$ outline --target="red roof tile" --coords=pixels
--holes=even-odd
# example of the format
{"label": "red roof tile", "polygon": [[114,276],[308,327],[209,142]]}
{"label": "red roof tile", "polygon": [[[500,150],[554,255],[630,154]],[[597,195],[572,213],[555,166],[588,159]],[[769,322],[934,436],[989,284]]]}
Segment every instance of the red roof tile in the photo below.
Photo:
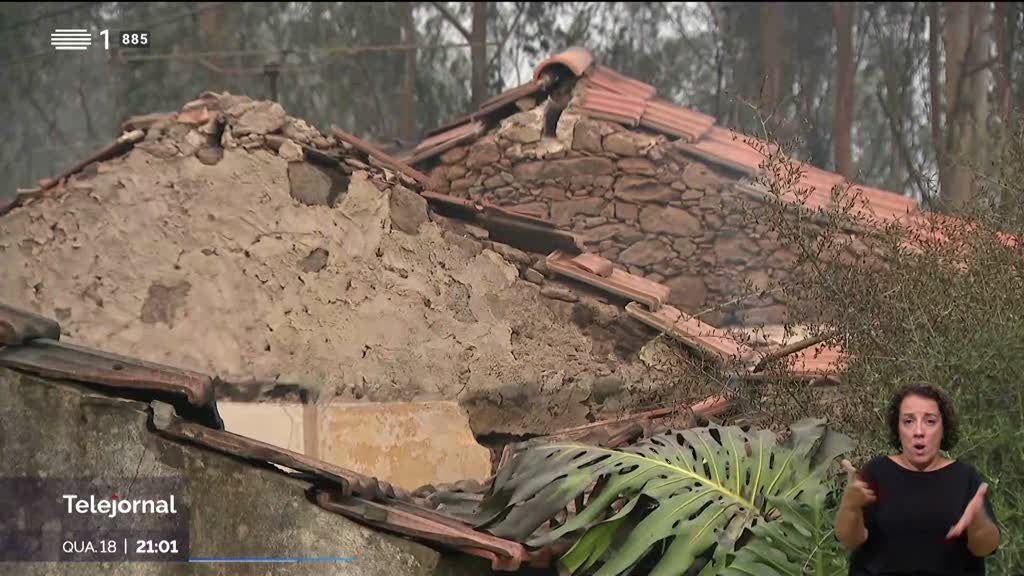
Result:
{"label": "red roof tile", "polygon": [[806,376],[834,374],[841,371],[845,366],[843,362],[841,349],[832,346],[818,345],[801,351],[787,357],[792,373],[797,376]]}
{"label": "red roof tile", "polygon": [[311,474],[330,481],[341,487],[345,494],[358,494],[375,500],[395,495],[395,490],[390,484],[362,474],[273,445],[223,430],[215,430],[180,417],[167,405],[155,404],[152,422],[155,428],[164,435],[188,441],[221,452],[240,457],[269,462]]}
{"label": "red roof tile", "polygon": [[[726,164],[730,164],[751,174],[757,173],[765,157],[747,143],[747,137],[734,131],[716,126],[712,126],[700,140],[689,146],[708,157],[720,160]],[[682,145],[681,148],[686,149],[687,145]]]}
{"label": "red roof tile", "polygon": [[118,388],[168,392],[185,397],[190,405],[197,406],[209,404],[213,398],[213,386],[211,377],[194,372],[46,339],[35,339],[21,346],[0,348],[0,365],[49,378],[64,379]]}
{"label": "red roof tile", "polygon": [[633,127],[638,126],[647,104],[644,99],[610,92],[606,90],[586,87],[581,95],[579,107],[592,117],[615,121]]}
{"label": "red roof tile", "polygon": [[597,65],[587,79],[588,85],[608,91],[645,100],[651,99],[655,93],[655,87],[619,73],[607,67]]}
{"label": "red roof tile", "polygon": [[57,322],[51,319],[28,311],[16,308],[0,303],[0,346],[18,346],[35,339],[44,338],[51,340],[60,340],[61,328]]}
{"label": "red roof tile", "polygon": [[613,264],[610,260],[593,253],[584,253],[576,257],[572,260],[575,265],[595,275],[602,277],[610,277],[614,269]]}
{"label": "red roof tile", "polygon": [[641,119],[640,123],[647,128],[692,141],[699,139],[714,125],[715,121],[713,117],[675,105],[659,99],[655,99],[648,102]]}
{"label": "red roof tile", "polygon": [[482,121],[474,121],[454,127],[442,133],[436,134],[422,141],[413,151],[412,155],[401,159],[411,165],[440,154],[447,150],[466,142],[474,140],[483,134],[486,128]]}
{"label": "red roof tile", "polygon": [[472,116],[473,119],[477,119],[518,100],[525,97],[530,96],[541,90],[545,84],[539,80],[535,80],[503,92],[485,101]]}
{"label": "red roof tile", "polygon": [[583,75],[593,64],[593,57],[589,51],[583,48],[577,47],[571,47],[563,52],[550,56],[535,67],[533,80],[539,80],[543,72],[554,65],[561,65],[567,67],[574,74],[578,77]]}
{"label": "red roof tile", "polygon": [[832,189],[844,181],[842,176],[822,170],[806,163],[801,163],[800,167],[803,172],[800,181],[800,187],[813,189],[804,206],[810,209],[826,208],[832,203]]}
{"label": "red roof tile", "polygon": [[656,313],[645,309],[634,302],[626,305],[626,310],[629,315],[660,331],[664,332],[697,351],[723,360],[734,359],[749,362],[755,355],[754,350],[732,337],[725,331],[716,328],[682,312],[673,306],[662,306]]}
{"label": "red roof tile", "polygon": [[[869,213],[874,217],[883,221],[903,218],[917,209],[917,203],[913,198],[876,188],[860,185],[854,185],[850,191],[863,200]],[[861,209],[864,205],[858,202],[857,209]]]}
{"label": "red roof tile", "polygon": [[549,269],[555,272],[601,289],[607,292],[631,299],[644,304],[651,309],[658,310],[667,300],[671,290],[666,286],[614,268],[609,276],[603,277],[593,273],[574,262],[574,256],[558,251],[552,253],[547,257],[546,262]]}
{"label": "red roof tile", "polygon": [[332,132],[335,137],[349,144],[391,168],[408,176],[423,186],[428,186],[431,180],[424,174],[413,168],[404,162],[386,153],[369,143],[336,127],[332,127]]}

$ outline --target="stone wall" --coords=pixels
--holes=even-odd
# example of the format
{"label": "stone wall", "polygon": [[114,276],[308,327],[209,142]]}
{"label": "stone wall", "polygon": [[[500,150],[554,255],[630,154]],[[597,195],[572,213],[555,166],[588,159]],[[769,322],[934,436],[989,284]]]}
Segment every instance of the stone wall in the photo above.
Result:
{"label": "stone wall", "polygon": [[[519,210],[548,219],[578,234],[590,251],[597,252],[625,270],[671,286],[673,304],[692,313],[716,307],[768,286],[772,280],[783,280],[795,256],[779,245],[764,225],[747,225],[743,206],[759,202],[752,194],[734,188],[735,180],[686,155],[666,137],[623,127],[619,124],[582,117],[571,105],[558,119],[556,130],[545,130],[546,105],[521,104],[526,109],[502,121],[500,127],[471,144],[446,151],[429,172],[438,191],[504,206],[517,206]],[[785,307],[771,295],[743,299],[742,305],[723,306],[701,317],[715,325],[778,323],[784,321]]]}
{"label": "stone wall", "polygon": [[115,482],[129,478],[183,478],[188,486],[190,521],[190,557],[356,557],[353,562],[280,564],[272,569],[250,564],[143,563],[45,563],[1,564],[0,573],[27,576],[246,576],[271,574],[293,576],[416,576],[490,574],[488,562],[454,553],[446,554],[410,540],[376,531],[321,508],[308,500],[308,483],[241,460],[194,446],[171,441],[150,431],[147,405],[61,382],[37,378],[0,368],[0,474],[8,478],[81,478]]}

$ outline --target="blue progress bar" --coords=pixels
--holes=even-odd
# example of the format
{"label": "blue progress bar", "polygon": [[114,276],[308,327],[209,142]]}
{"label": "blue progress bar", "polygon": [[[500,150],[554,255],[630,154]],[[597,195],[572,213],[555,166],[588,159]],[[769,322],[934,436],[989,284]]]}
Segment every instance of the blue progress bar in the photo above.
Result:
{"label": "blue progress bar", "polygon": [[189,558],[189,562],[206,563],[288,563],[311,562],[351,562],[355,560],[355,557],[295,557],[273,558],[249,557],[198,557],[194,558]]}

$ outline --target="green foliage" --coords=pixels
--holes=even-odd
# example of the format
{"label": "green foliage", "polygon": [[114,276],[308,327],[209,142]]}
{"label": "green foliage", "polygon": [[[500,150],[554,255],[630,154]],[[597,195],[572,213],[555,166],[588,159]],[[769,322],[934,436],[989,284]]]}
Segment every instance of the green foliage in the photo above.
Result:
{"label": "green foliage", "polygon": [[[830,409],[829,417],[858,439],[860,460],[881,452],[892,452],[885,412],[892,393],[902,385],[917,381],[932,382],[949,392],[958,413],[961,443],[948,455],[973,464],[990,483],[989,494],[1002,527],[1001,550],[988,561],[990,574],[1018,574],[1024,571],[1024,309],[1024,244],[1011,238],[1024,238],[1020,206],[1024,195],[1024,175],[1018,167],[1024,162],[1024,124],[1017,124],[1005,140],[1002,158],[991,174],[977,174],[987,184],[984,195],[966,209],[950,214],[932,213],[886,222],[864,213],[856,189],[834,189],[831,206],[815,209],[794,209],[789,200],[806,196],[797,184],[800,170],[784,157],[784,150],[766,151],[762,183],[768,192],[765,203],[753,213],[798,255],[790,279],[781,287],[790,306],[791,322],[807,326],[812,335],[836,332],[833,342],[845,349],[847,365],[842,393]],[[754,401],[768,393],[763,390],[747,390]]]}
{"label": "green foliage", "polygon": [[719,575],[723,576],[803,576],[809,574],[817,576],[839,576],[847,573],[847,567],[844,558],[846,551],[834,536],[834,523],[835,511],[825,508],[826,494],[818,492],[808,503],[773,498],[769,501],[783,512],[781,517],[774,521],[755,525],[752,530],[754,536],[748,544],[741,548],[736,557]]}
{"label": "green foliage", "polygon": [[[482,506],[480,526],[499,536],[515,539],[532,546],[549,544],[565,537],[578,538],[561,561],[572,574],[599,566],[598,576],[624,574],[649,563],[650,575],[715,574],[728,564],[753,525],[772,524],[779,515],[795,514],[803,504],[814,508],[829,492],[825,472],[836,457],[853,448],[849,438],[828,429],[822,420],[807,419],[793,425],[786,443],[780,445],[771,431],[744,431],[737,427],[713,426],[661,433],[620,451],[566,442],[522,449],[496,476],[491,493]],[[543,525],[567,512],[570,505],[572,512],[553,530],[542,529]],[[827,565],[842,560],[823,552],[817,556]],[[804,529],[794,515],[793,526]]]}

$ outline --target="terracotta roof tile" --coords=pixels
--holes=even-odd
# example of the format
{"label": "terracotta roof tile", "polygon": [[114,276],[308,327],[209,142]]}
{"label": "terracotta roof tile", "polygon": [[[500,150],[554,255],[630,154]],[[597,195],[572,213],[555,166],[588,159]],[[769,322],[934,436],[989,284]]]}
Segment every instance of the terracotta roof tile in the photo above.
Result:
{"label": "terracotta roof tile", "polygon": [[810,376],[834,374],[841,371],[845,366],[842,359],[842,350],[833,346],[819,345],[804,350],[787,357],[792,373],[797,376],[809,377]]}
{"label": "terracotta roof tile", "polygon": [[656,90],[653,86],[622,74],[607,67],[597,65],[587,79],[587,84],[608,91],[644,100],[650,100],[654,95]]}
{"label": "terracotta roof tile", "polygon": [[429,177],[400,160],[384,152],[375,146],[363,140],[336,127],[332,127],[332,132],[335,137],[347,143],[391,168],[408,176],[423,186],[428,186],[430,182]]}
{"label": "terracotta roof tile", "polygon": [[440,154],[460,144],[474,140],[483,134],[486,128],[482,121],[474,121],[454,127],[446,131],[429,137],[416,146],[411,155],[401,159],[411,165]]}
{"label": "terracotta roof tile", "polygon": [[593,117],[614,121],[633,127],[638,126],[646,106],[646,100],[637,97],[624,95],[587,86],[583,91],[580,98],[579,106],[587,114]]}
{"label": "terracotta roof tile", "polygon": [[832,191],[835,186],[844,182],[843,176],[826,171],[802,162],[800,166],[803,173],[800,182],[801,187],[814,189],[812,193],[808,196],[805,206],[810,209],[824,208],[829,206],[832,201]]}
{"label": "terracotta roof tile", "polygon": [[516,542],[497,537],[483,531],[473,530],[471,525],[425,510],[414,508],[399,502],[385,504],[358,500],[327,490],[316,490],[315,497],[317,504],[327,510],[355,518],[373,527],[384,529],[408,536],[423,539],[459,549],[467,553],[490,559],[492,570],[509,572],[518,570],[522,564],[528,560],[528,553],[524,546]]}
{"label": "terracotta roof tile", "polygon": [[595,275],[605,278],[609,277],[613,273],[614,267],[612,261],[593,253],[583,253],[571,260],[575,265]]}
{"label": "terracotta roof tile", "polygon": [[60,340],[61,328],[57,322],[49,318],[38,315],[28,311],[19,309],[0,303],[0,346],[18,346],[35,339],[43,338],[51,340]]}
{"label": "terracotta roof tile", "polygon": [[561,65],[567,67],[574,74],[578,77],[583,75],[593,64],[593,57],[589,51],[580,47],[571,47],[563,52],[550,56],[535,67],[533,79],[538,81],[544,71],[555,65]]}
{"label": "terracotta roof tile", "polygon": [[557,251],[552,253],[547,257],[546,262],[549,269],[557,273],[574,279],[613,294],[640,302],[652,309],[657,310],[667,301],[671,290],[666,286],[614,268],[609,276],[603,277],[593,273],[574,262],[574,257],[563,252]]}
{"label": "terracotta roof tile", "polygon": [[756,353],[749,347],[732,337],[725,331],[716,328],[684,313],[672,306],[664,306],[653,312],[640,306],[635,301],[626,306],[626,310],[629,315],[660,331],[667,333],[688,346],[700,352],[723,360],[736,359],[747,362],[753,359]]}
{"label": "terracotta roof tile", "polygon": [[[916,211],[918,204],[913,198],[876,188],[860,185],[854,185],[851,190],[853,194],[857,195],[866,203],[868,212],[874,217],[884,221],[903,218]],[[858,202],[858,207],[863,206]]]}
{"label": "terracotta roof tile", "polygon": [[472,116],[474,120],[487,115],[505,106],[513,103],[522,98],[530,96],[541,90],[545,85],[543,81],[539,80],[535,80],[503,92],[485,101]]}
{"label": "terracotta roof tile", "polygon": [[215,430],[181,418],[167,404],[153,403],[153,426],[164,435],[189,441],[227,454],[274,463],[299,471],[313,474],[339,485],[346,494],[356,493],[367,498],[378,499],[395,495],[395,490],[390,484],[320,460],[250,438],[222,430]]}
{"label": "terracotta roof tile", "polygon": [[194,406],[208,405],[213,399],[213,389],[211,377],[202,374],[105,352],[46,339],[35,339],[24,345],[0,348],[0,365],[45,377],[69,380],[112,387],[151,391],[163,391],[183,396]]}
{"label": "terracotta roof tile", "polygon": [[715,123],[713,117],[681,107],[659,99],[655,99],[648,102],[640,122],[645,127],[690,141],[695,141],[705,134]]}
{"label": "terracotta roof tile", "polygon": [[491,205],[485,205],[474,220],[475,224],[486,229],[491,240],[523,250],[536,253],[549,253],[553,251],[565,251],[575,254],[580,252],[577,240],[573,234],[559,229],[550,221],[519,213]]}
{"label": "terracotta roof tile", "polygon": [[750,174],[757,173],[764,158],[760,152],[747,143],[747,137],[734,131],[716,126],[712,126],[699,141],[691,145],[679,145],[683,149],[691,148],[703,154],[709,159],[716,159],[727,165],[731,165]]}

